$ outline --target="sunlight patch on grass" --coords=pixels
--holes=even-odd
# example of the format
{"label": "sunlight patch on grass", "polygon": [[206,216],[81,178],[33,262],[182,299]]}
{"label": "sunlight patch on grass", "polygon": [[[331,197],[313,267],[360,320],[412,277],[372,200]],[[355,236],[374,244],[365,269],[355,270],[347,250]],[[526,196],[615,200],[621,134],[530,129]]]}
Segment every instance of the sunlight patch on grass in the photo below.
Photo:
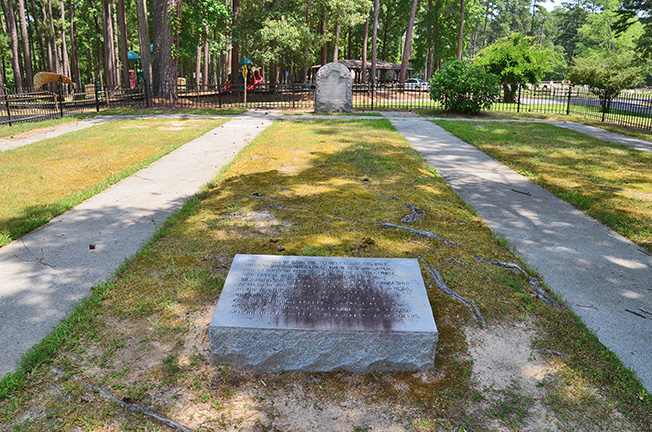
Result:
{"label": "sunlight patch on grass", "polygon": [[576,132],[546,124],[524,123],[482,123],[446,121],[435,121],[440,126],[512,168],[643,247],[652,253],[652,200],[645,199],[652,196],[652,154],[640,151],[621,145],[607,142]]}
{"label": "sunlight patch on grass", "polygon": [[227,120],[192,120],[180,119],[164,120],[149,119],[145,120],[128,120],[111,122],[0,153],[0,201],[4,203],[0,210],[0,247],[34,229],[61,213],[191,140],[217,126]]}
{"label": "sunlight patch on grass", "polygon": [[[329,120],[278,121],[261,133],[214,183],[184,206],[179,216],[167,223],[156,238],[128,264],[95,299],[92,324],[78,331],[72,324],[50,359],[57,368],[110,389],[119,399],[129,399],[157,409],[196,431],[207,425],[225,429],[275,430],[274,419],[282,416],[275,401],[288,407],[291,416],[280,419],[291,425],[309,411],[328,411],[329,421],[354,412],[372,419],[390,413],[392,420],[374,429],[385,430],[396,427],[422,432],[441,424],[454,430],[489,430],[493,413],[479,405],[484,397],[471,380],[472,364],[464,331],[477,326],[464,306],[437,290],[427,270],[422,272],[439,331],[435,370],[420,372],[358,374],[339,372],[315,373],[261,373],[210,363],[206,328],[236,253],[352,257],[422,258],[439,270],[449,287],[477,303],[489,326],[504,326],[541,316],[541,336],[536,347],[562,349],[571,356],[557,361],[572,371],[550,388],[559,396],[577,383],[585,383],[610,404],[597,405],[597,413],[611,413],[615,399],[638,426],[648,418],[649,395],[639,400],[640,384],[594,344],[598,340],[567,311],[552,309],[535,300],[527,288],[527,280],[513,275],[507,270],[474,260],[473,255],[510,262],[518,261],[386,120]],[[92,425],[121,425],[125,429],[154,429],[145,420],[96,397],[90,399],[74,387],[76,380],[56,378],[49,368],[30,369],[0,400],[0,427],[30,421],[33,430],[46,430],[54,421],[59,429],[73,429],[81,418]],[[425,215],[409,226],[433,232],[459,244],[460,248],[404,231],[381,228],[377,222],[398,223],[409,211],[406,202],[424,209]],[[525,424],[532,409],[521,392],[512,394],[513,404],[499,407],[507,418],[516,407]],[[627,391],[614,390],[597,379],[597,374],[624,385]],[[288,175],[279,170],[289,163],[303,168]],[[64,405],[52,388],[72,398]],[[571,430],[577,419],[565,423]],[[353,423],[339,430],[354,430]]]}

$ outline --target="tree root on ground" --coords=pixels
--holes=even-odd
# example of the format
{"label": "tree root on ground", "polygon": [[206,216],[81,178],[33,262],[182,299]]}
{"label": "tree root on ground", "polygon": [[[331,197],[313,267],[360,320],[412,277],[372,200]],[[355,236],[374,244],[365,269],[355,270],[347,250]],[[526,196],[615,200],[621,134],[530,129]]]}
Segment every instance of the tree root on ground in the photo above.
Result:
{"label": "tree root on ground", "polygon": [[537,278],[532,276],[522,268],[516,264],[493,260],[489,260],[475,255],[471,255],[478,261],[492,265],[506,268],[514,274],[518,276],[520,274],[528,278],[528,284],[535,297],[536,298],[542,301],[547,305],[558,309],[562,309],[558,302],[553,299],[543,288]]}
{"label": "tree root on ground", "polygon": [[[553,299],[543,288],[537,278],[532,276],[518,265],[513,263],[491,260],[474,255],[471,255],[478,261],[492,265],[502,267],[507,269],[517,276],[522,275],[528,279],[528,284],[535,297],[551,307],[562,309],[558,302]],[[434,239],[442,242],[454,248],[462,250],[457,244],[435,233],[406,226],[385,222],[376,222],[376,224],[384,228],[390,228],[403,230],[411,232],[423,237]],[[425,211],[411,204],[405,204],[405,206],[412,210],[411,214],[403,218],[401,221],[405,222],[406,217],[411,222],[416,220],[425,214]],[[291,208],[276,204],[267,204],[268,206],[279,210],[294,211],[315,214],[317,213],[308,210]],[[354,222],[337,216],[327,215],[329,218],[347,222]],[[266,198],[261,196],[257,195],[251,197],[260,198]],[[398,198],[390,197],[390,198],[398,202]]]}
{"label": "tree root on ground", "polygon": [[[113,395],[106,389],[84,381],[76,376],[72,375],[70,377],[92,390],[97,392],[105,399],[118,404],[132,412],[138,412],[150,418],[155,420],[164,425],[182,432],[193,432],[191,429],[170,419],[161,413],[152,409],[121,400]],[[66,373],[56,368],[51,368],[52,371],[58,375],[63,376],[67,375]],[[68,397],[63,396],[57,391],[56,393],[60,394],[63,399],[70,400]]]}
{"label": "tree root on ground", "polygon": [[407,203],[403,204],[409,209],[410,209],[411,213],[410,214],[403,217],[400,221],[400,222],[405,223],[410,223],[414,222],[424,215],[425,215],[425,211],[422,209],[411,204]]}
{"label": "tree root on ground", "polygon": [[486,322],[475,302],[472,300],[467,299],[452,289],[446,284],[441,275],[435,268],[426,262],[423,258],[419,257],[419,259],[427,269],[434,281],[439,291],[459,301],[465,305],[473,318],[475,320],[482,326],[486,326]]}
{"label": "tree root on ground", "polygon": [[429,231],[421,230],[405,226],[384,222],[377,222],[378,225],[384,228],[391,228],[404,230],[412,232],[424,237],[435,239],[440,241],[450,246],[460,249],[458,245],[453,242],[442,237],[436,234]]}

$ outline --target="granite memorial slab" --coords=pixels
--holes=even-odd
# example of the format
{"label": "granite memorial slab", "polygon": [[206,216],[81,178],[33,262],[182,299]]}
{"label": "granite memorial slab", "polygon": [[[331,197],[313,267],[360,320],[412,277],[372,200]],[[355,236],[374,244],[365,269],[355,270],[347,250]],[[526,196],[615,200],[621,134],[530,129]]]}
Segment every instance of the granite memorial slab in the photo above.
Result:
{"label": "granite memorial slab", "polygon": [[315,98],[315,112],[319,113],[352,112],[352,78],[350,70],[342,64],[336,62],[332,62],[322,66],[317,72],[315,80],[316,85]]}
{"label": "granite memorial slab", "polygon": [[209,335],[212,360],[217,365],[225,364],[268,372],[291,371],[330,371],[341,370],[354,372],[424,370],[434,367],[434,356],[438,333],[417,259],[347,258],[253,255],[235,255],[209,328]]}

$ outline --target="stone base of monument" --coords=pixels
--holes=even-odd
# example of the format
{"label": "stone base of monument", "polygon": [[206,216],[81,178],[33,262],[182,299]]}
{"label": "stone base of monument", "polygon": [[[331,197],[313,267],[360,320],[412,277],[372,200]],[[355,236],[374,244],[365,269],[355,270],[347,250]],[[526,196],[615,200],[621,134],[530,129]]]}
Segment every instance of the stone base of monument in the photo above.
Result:
{"label": "stone base of monument", "polygon": [[417,261],[412,259],[380,259],[267,256],[257,255],[236,255],[209,327],[211,354],[214,363],[271,372],[290,371],[344,371],[359,372],[424,370],[434,367],[434,355],[438,334]]}

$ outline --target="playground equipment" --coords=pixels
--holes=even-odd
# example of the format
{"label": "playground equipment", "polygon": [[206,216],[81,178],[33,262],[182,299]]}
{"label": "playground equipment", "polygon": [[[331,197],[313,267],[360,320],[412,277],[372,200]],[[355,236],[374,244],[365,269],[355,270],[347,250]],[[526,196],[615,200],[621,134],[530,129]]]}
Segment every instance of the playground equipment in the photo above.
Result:
{"label": "playground equipment", "polygon": [[[240,90],[253,91],[261,90],[264,80],[260,70],[251,68],[254,63],[246,57],[239,62],[241,68],[238,74],[239,77],[238,82],[238,87]],[[232,91],[232,77],[224,86],[221,91],[225,93]],[[242,81],[246,81],[246,87],[239,83]]]}

